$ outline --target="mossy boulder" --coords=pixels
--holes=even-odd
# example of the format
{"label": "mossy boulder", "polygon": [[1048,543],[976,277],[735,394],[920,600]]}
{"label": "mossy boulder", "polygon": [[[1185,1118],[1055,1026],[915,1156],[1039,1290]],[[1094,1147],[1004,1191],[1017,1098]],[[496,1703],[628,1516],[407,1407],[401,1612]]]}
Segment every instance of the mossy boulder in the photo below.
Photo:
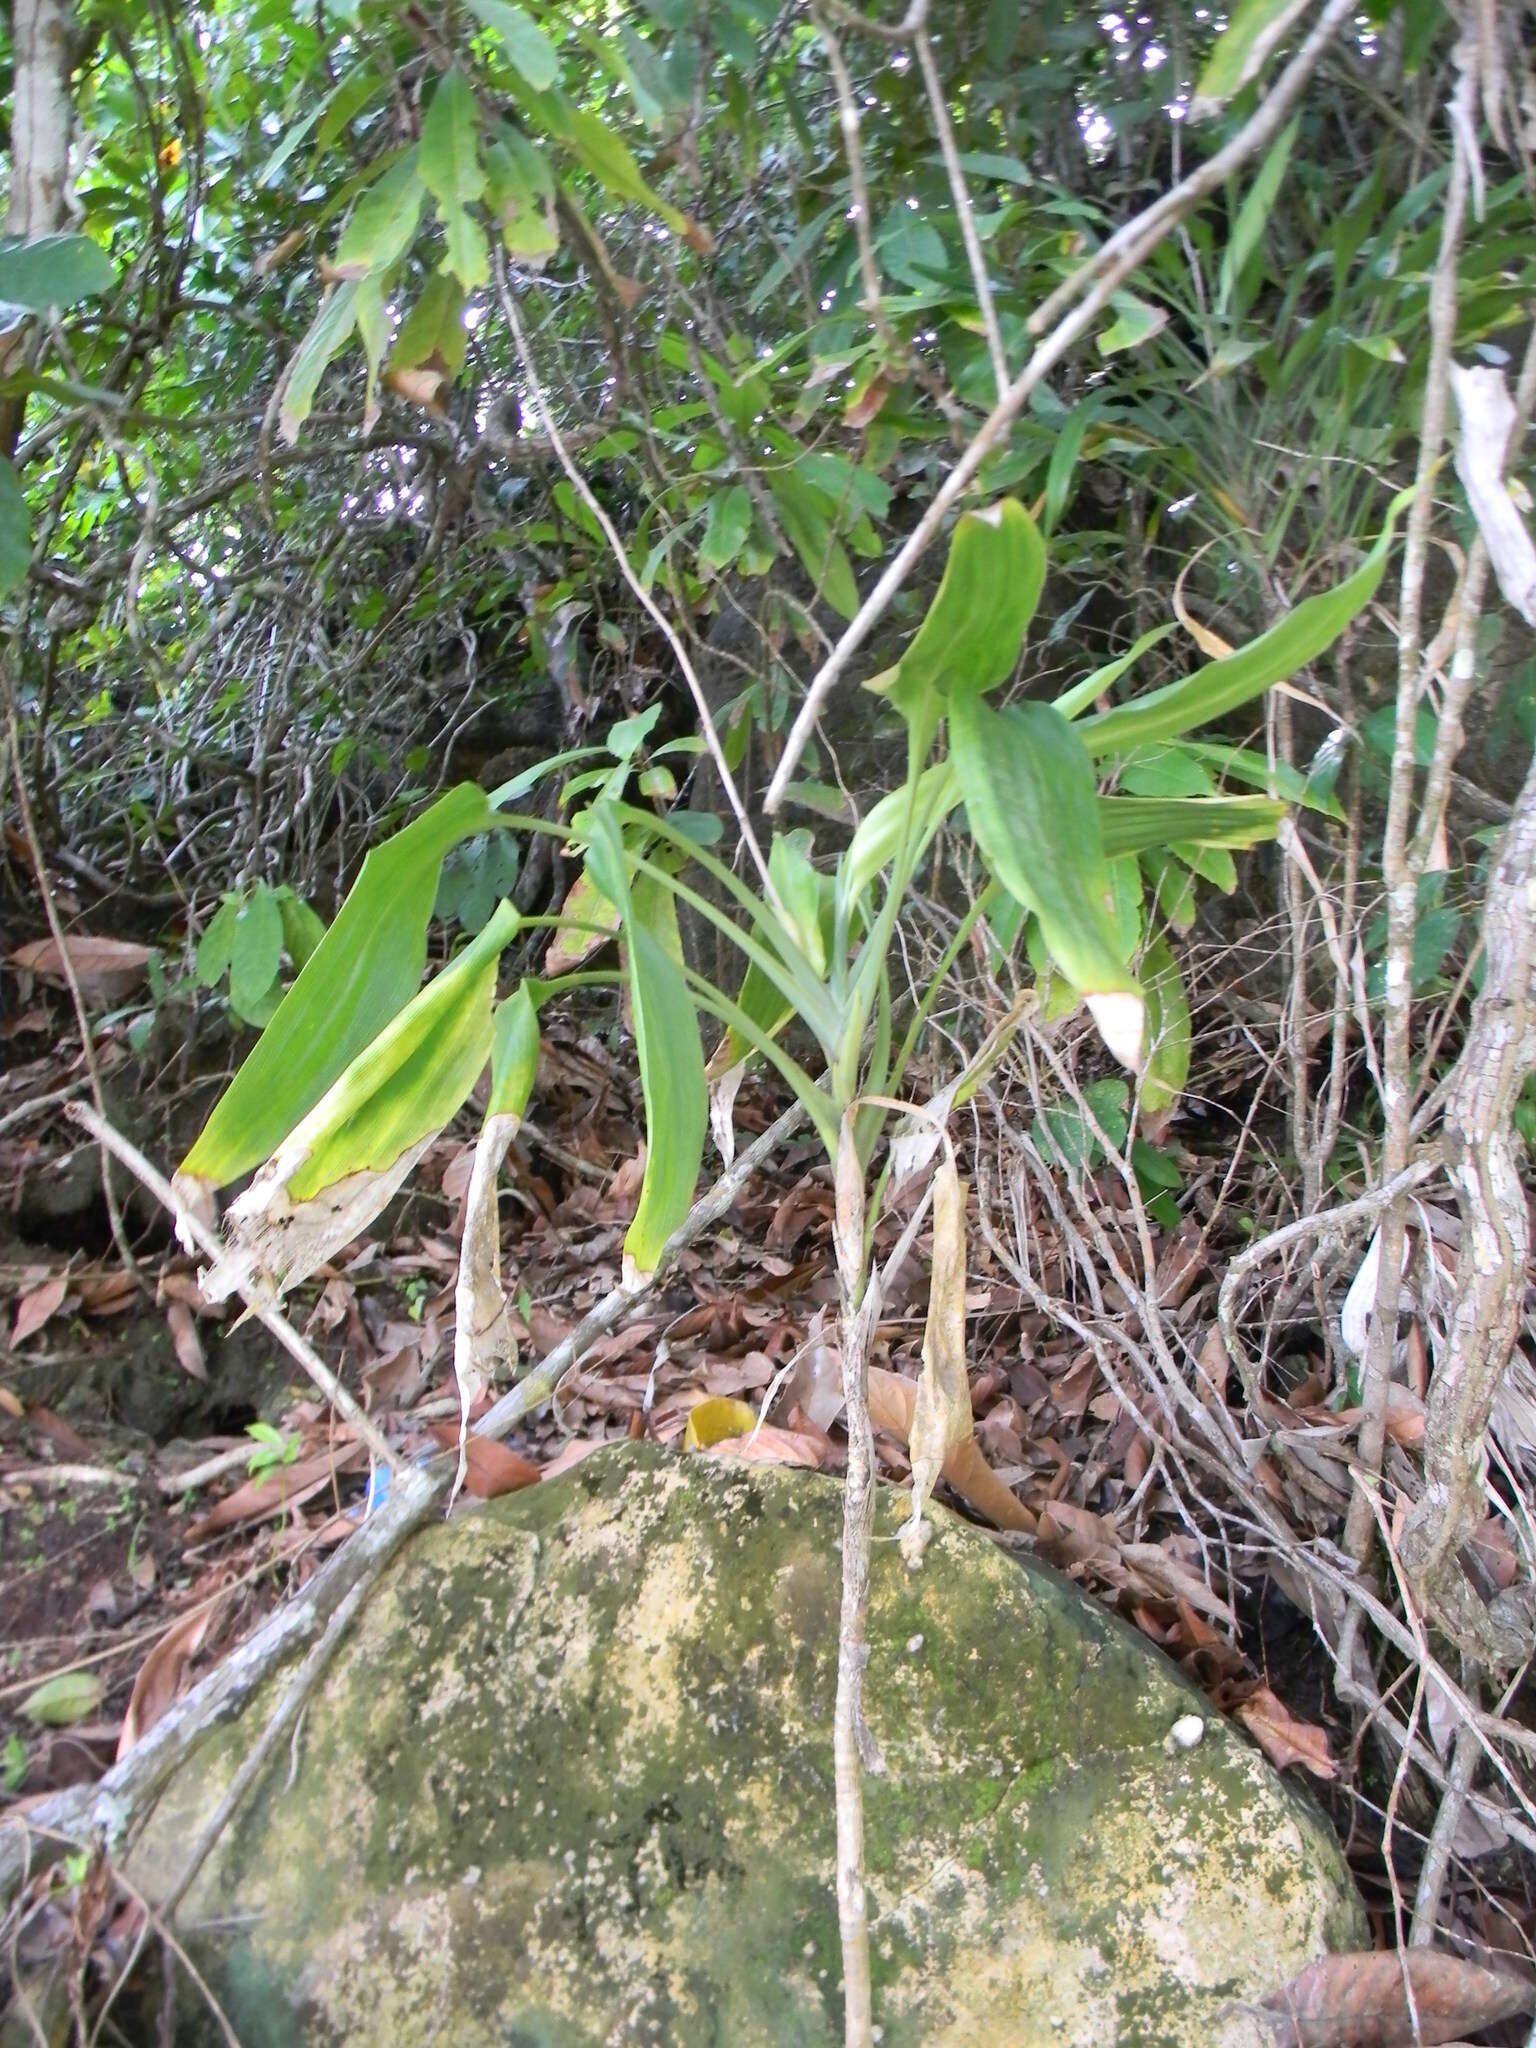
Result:
{"label": "mossy boulder", "polygon": [[[286,1745],[182,1905],[177,1927],[247,2048],[579,2048],[654,2041],[670,2048],[788,2048],[841,2041],[831,1773],[842,1492],[835,1481],[797,1471],[625,1447],[598,1452],[560,1480],[457,1515],[415,1539],[375,1593],[307,1712],[294,1761]],[[872,1586],[867,1716],[888,1768],[865,1781],[875,1997],[882,2044],[1205,2048],[1265,2039],[1242,2008],[1326,1950],[1364,1942],[1362,1912],[1328,1828],[1161,1655],[1065,1582],[941,1510],[922,1570],[909,1574],[894,1543],[904,1497],[882,1494]],[[172,1786],[128,1866],[149,1894],[167,1887],[262,1721],[213,1734]],[[1169,1738],[1193,1714],[1205,1725],[1191,1749]]]}

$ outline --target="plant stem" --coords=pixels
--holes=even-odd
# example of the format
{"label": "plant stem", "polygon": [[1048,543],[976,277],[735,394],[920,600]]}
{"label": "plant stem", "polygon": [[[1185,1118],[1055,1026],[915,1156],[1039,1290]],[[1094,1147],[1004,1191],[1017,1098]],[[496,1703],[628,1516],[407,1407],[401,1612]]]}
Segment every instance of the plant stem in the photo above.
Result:
{"label": "plant stem", "polygon": [[868,1354],[880,1292],[874,1274],[865,1277],[864,1246],[865,1188],[850,1109],[841,1120],[836,1166],[836,1246],[840,1288],[840,1336],[848,1452],[844,1507],[842,1585],[834,1733],[834,1773],[837,1851],[836,1885],[844,1980],[845,2048],[868,2048],[873,2038],[867,1906],[864,1879],[863,1766],[881,1767],[862,1718],[862,1680],[868,1656],[867,1613],[875,1481],[873,1435],[868,1406]]}

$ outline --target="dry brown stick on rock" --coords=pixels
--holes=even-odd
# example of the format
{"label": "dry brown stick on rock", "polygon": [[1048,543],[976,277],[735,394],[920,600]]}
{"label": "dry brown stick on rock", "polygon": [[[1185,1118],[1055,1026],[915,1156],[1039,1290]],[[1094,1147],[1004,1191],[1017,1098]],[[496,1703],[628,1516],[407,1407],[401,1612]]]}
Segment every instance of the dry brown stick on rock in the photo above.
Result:
{"label": "dry brown stick on rock", "polygon": [[[238,1714],[286,1661],[319,1641],[357,1586],[377,1579],[410,1535],[427,1522],[447,1492],[455,1465],[447,1455],[392,1480],[388,1498],[309,1583],[156,1724],[127,1756],[94,1785],[71,1788],[22,1815],[0,1821],[0,1904],[10,1899],[26,1870],[28,1837],[46,1829],[71,1843],[98,1838],[113,1846],[141,1823],[171,1777],[203,1736]],[[566,1339],[483,1417],[475,1433],[497,1439],[549,1400],[563,1375],[598,1338],[618,1325],[666,1270],[677,1253],[722,1220],[753,1173],[787,1141],[805,1119],[797,1102],[739,1154],[732,1166],[701,1196],[665,1247],[654,1276],[634,1290],[612,1289]]]}

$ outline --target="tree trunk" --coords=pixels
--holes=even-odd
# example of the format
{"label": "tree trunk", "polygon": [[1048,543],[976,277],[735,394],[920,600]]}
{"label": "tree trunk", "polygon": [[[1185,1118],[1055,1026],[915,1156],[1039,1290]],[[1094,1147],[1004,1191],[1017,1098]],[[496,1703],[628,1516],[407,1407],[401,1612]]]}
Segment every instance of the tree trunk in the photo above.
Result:
{"label": "tree trunk", "polygon": [[[29,241],[60,231],[67,218],[66,195],[72,116],[69,88],[71,61],[71,0],[14,0],[11,25],[14,66],[14,86],[11,119],[11,176],[5,235]],[[18,397],[0,401],[0,454],[12,456],[20,435],[25,399]],[[28,325],[22,322],[0,338],[0,370],[7,368],[20,348]]]}

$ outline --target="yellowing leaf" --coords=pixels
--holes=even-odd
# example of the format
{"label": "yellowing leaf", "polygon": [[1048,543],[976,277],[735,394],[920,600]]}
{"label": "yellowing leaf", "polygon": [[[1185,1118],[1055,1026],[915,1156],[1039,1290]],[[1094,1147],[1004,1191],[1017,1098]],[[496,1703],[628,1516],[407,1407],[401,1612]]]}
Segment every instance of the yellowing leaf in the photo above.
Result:
{"label": "yellowing leaf", "polygon": [[272,1154],[298,1122],[419,989],[426,955],[426,934],[444,855],[455,843],[495,823],[485,792],[467,782],[448,792],[417,819],[367,855],[357,881],[258,1042],[221,1098],[179,1171],[213,1188],[232,1182]]}
{"label": "yellowing leaf", "polygon": [[237,1290],[283,1292],[297,1284],[362,1229],[388,1202],[423,1151],[465,1101],[492,1050],[492,1005],[498,957],[518,926],[517,912],[504,902],[464,952],[384,1027],[286,1138],[245,1192],[232,1204],[225,1220],[228,1250],[201,1282],[205,1297],[214,1302]]}
{"label": "yellowing leaf", "polygon": [[684,1436],[685,1447],[691,1451],[702,1451],[719,1442],[749,1435],[757,1424],[757,1411],[748,1404],[735,1398],[717,1396],[707,1398],[690,1410]]}
{"label": "yellowing leaf", "polygon": [[500,1168],[523,1115],[536,1078],[539,1058],[538,1018],[532,992],[526,982],[495,1011],[492,1036],[492,1079],[486,1117],[476,1148],[466,1202],[455,1303],[455,1375],[460,1399],[459,1464],[449,1504],[469,1477],[468,1419],[474,1403],[489,1383],[496,1366],[512,1363],[515,1351],[502,1287],[497,1189]]}
{"label": "yellowing leaf", "polygon": [[620,920],[619,911],[600,891],[585,867],[568,891],[560,912],[562,920],[570,920],[569,928],[562,923],[546,951],[543,964],[545,974],[552,977],[575,970],[609,942],[618,931]]}
{"label": "yellowing leaf", "polygon": [[1143,1075],[1139,1099],[1144,1116],[1160,1116],[1175,1104],[1187,1083],[1191,1057],[1191,1022],[1187,993],[1179,966],[1165,939],[1159,938],[1148,948],[1141,964],[1141,980],[1147,1004]]}
{"label": "yellowing leaf", "polygon": [[308,330],[290,362],[285,381],[278,423],[283,440],[294,444],[304,420],[308,417],[319,382],[328,365],[349,341],[356,325],[356,279],[349,279],[329,288]]}

